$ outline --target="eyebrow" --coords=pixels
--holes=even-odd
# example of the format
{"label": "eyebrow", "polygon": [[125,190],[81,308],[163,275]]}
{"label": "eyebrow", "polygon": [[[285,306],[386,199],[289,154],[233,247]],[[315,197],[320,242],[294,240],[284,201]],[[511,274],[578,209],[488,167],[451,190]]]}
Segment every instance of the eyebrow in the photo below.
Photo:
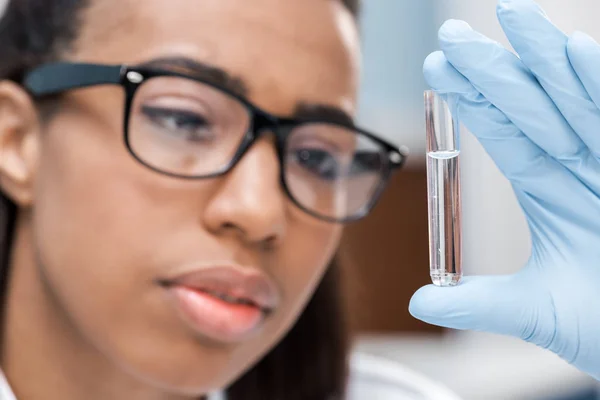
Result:
{"label": "eyebrow", "polygon": [[[171,71],[178,72],[209,81],[219,87],[221,87],[242,97],[247,98],[250,92],[249,86],[243,78],[234,75],[222,68],[182,56],[159,57],[138,65],[142,67],[165,69]],[[304,102],[299,102],[292,115],[294,118],[312,120],[328,121],[350,126],[354,126],[354,118],[343,109],[333,106],[323,104]]]}
{"label": "eyebrow", "polygon": [[165,69],[169,71],[178,72],[194,77],[206,80],[211,83],[230,91],[240,96],[247,96],[249,92],[247,83],[242,78],[234,76],[225,70],[221,68],[185,57],[179,56],[164,57],[153,59],[138,65],[141,67]]}
{"label": "eyebrow", "polygon": [[325,121],[336,123],[352,127],[354,126],[354,118],[347,112],[340,108],[323,104],[299,103],[293,115],[296,118],[301,119]]}

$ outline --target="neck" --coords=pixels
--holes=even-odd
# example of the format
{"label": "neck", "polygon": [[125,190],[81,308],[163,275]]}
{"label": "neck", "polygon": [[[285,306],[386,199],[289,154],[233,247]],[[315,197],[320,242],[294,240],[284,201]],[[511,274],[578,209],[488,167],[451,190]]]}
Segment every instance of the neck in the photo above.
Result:
{"label": "neck", "polygon": [[21,216],[17,224],[14,240],[5,300],[0,364],[18,400],[77,400],[84,399],[170,400],[191,399],[190,397],[173,396],[128,374],[83,338],[48,287],[35,256],[35,250],[26,216]]}

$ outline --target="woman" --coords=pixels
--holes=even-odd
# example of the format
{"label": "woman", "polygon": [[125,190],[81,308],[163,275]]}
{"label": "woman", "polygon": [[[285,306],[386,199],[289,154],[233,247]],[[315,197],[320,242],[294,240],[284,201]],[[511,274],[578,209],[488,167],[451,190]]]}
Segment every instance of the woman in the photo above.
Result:
{"label": "woman", "polygon": [[4,313],[0,364],[18,399],[194,399],[228,386],[228,399],[332,399],[343,398],[346,346],[339,306],[335,266],[328,269],[338,245],[343,222],[364,217],[375,202],[392,171],[403,163],[404,153],[354,126],[359,53],[355,1],[334,0],[221,0],[198,3],[184,0],[46,0],[39,2],[13,0],[2,21],[0,43],[0,187],[3,197]]}

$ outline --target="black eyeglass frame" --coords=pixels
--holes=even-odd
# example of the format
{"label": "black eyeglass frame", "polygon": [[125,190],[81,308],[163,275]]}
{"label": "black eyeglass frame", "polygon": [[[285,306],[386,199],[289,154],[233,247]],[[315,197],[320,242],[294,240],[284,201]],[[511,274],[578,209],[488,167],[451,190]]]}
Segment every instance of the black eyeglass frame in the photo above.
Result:
{"label": "black eyeglass frame", "polygon": [[[280,117],[267,112],[256,106],[240,95],[203,78],[165,69],[130,66],[126,65],[108,65],[84,63],[56,62],[37,67],[27,73],[23,81],[23,85],[33,98],[40,98],[45,96],[58,94],[66,91],[100,85],[119,85],[124,88],[126,97],[124,108],[123,134],[126,147],[131,156],[146,167],[158,173],[181,179],[207,179],[221,176],[229,172],[252,146],[263,132],[272,132],[276,138],[276,149],[280,165],[280,182],[286,194],[297,207],[316,218],[335,223],[348,223],[364,218],[377,203],[388,183],[393,171],[400,169],[405,163],[409,151],[404,147],[399,148],[367,131],[355,126],[322,119],[297,119]],[[250,119],[248,130],[231,161],[220,170],[209,175],[195,176],[181,175],[164,171],[149,164],[139,157],[132,148],[129,138],[129,130],[131,111],[136,92],[145,81],[157,77],[179,77],[198,82],[211,87],[237,100],[247,109]],[[388,155],[385,166],[381,172],[381,180],[370,200],[357,214],[343,218],[335,218],[319,214],[301,204],[291,192],[285,178],[285,149],[288,133],[299,126],[316,123],[326,124],[346,128],[363,135],[381,146]]]}

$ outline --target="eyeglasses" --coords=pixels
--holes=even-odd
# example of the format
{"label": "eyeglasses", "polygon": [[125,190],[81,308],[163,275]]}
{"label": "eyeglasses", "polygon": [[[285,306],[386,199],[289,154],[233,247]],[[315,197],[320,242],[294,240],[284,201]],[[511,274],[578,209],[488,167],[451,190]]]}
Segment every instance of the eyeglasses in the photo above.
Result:
{"label": "eyeglasses", "polygon": [[380,197],[393,170],[400,168],[405,161],[408,152],[348,123],[318,119],[298,119],[282,118],[266,112],[247,101],[244,97],[205,79],[166,69],[139,67],[74,63],[51,63],[34,69],[26,75],[23,84],[33,97],[37,98],[79,88],[110,84],[123,86],[125,93],[124,143],[132,156],[143,165],[159,173],[183,179],[200,179],[221,176],[232,169],[264,132],[274,133],[277,153],[280,164],[280,178],[283,189],[296,206],[315,217],[332,222],[350,222],[366,216]]}

